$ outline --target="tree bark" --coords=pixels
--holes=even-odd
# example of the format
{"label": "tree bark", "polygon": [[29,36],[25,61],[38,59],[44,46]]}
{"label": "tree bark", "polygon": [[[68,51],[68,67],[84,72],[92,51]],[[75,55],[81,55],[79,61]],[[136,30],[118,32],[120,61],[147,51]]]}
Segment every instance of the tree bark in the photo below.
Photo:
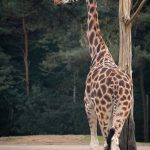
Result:
{"label": "tree bark", "polygon": [[73,102],[76,103],[76,73],[74,71],[73,76]]}
{"label": "tree bark", "polygon": [[126,24],[127,21],[130,20],[130,14],[131,6],[131,2],[129,1],[120,0],[119,3],[119,20],[120,36],[120,41],[119,58],[119,66],[124,70],[130,71],[128,72],[131,76],[132,78],[132,49],[131,32],[131,24],[127,25]]}
{"label": "tree bark", "polygon": [[25,78],[26,92],[27,96],[29,96],[29,71],[28,56],[29,51],[28,44],[28,33],[26,27],[26,21],[24,15],[22,18],[22,24],[23,32],[24,40],[24,44],[23,55],[24,59],[25,73]]}
{"label": "tree bark", "polygon": [[146,120],[147,128],[147,135],[146,138],[147,136],[146,141],[147,143],[149,140],[149,98],[147,93],[146,98],[146,103],[147,113],[146,111],[147,116]]}
{"label": "tree bark", "polygon": [[[119,0],[119,17],[120,35],[120,41],[119,58],[119,66],[128,73],[131,77],[132,79],[132,48],[131,31],[131,27],[132,27],[131,23],[127,24],[127,23],[130,19],[131,3],[131,1],[130,0],[124,1],[126,0]],[[133,113],[133,107],[132,109],[129,116],[124,125],[120,138],[120,149],[123,150],[135,150],[137,149],[136,145],[135,136],[135,132],[134,134],[135,127]],[[132,92],[132,98],[134,102],[133,94],[133,90]]]}

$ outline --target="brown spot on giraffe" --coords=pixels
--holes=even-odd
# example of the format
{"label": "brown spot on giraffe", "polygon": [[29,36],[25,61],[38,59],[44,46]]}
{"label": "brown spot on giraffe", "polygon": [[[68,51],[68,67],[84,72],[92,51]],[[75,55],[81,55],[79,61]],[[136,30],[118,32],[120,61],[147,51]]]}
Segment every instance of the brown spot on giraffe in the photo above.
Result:
{"label": "brown spot on giraffe", "polygon": [[97,114],[99,111],[99,109],[97,107],[96,110]]}
{"label": "brown spot on giraffe", "polygon": [[90,93],[90,90],[91,88],[88,84],[87,89],[87,93]]}
{"label": "brown spot on giraffe", "polygon": [[105,49],[105,45],[102,45],[101,49],[104,50]]}
{"label": "brown spot on giraffe", "polygon": [[[99,54],[100,50],[100,46],[102,45],[98,44],[97,51]],[[98,59],[97,57],[97,61],[101,60],[99,59],[101,58]]]}
{"label": "brown spot on giraffe", "polygon": [[127,107],[122,107],[122,108],[125,112],[127,109]]}
{"label": "brown spot on giraffe", "polygon": [[119,83],[120,86],[124,87],[125,85],[124,86],[124,81],[122,80],[120,80]]}
{"label": "brown spot on giraffe", "polygon": [[94,79],[98,74],[99,70],[95,70],[92,75],[92,79]]}
{"label": "brown spot on giraffe", "polygon": [[99,44],[98,43],[97,37],[94,42],[95,42],[95,45]]}
{"label": "brown spot on giraffe", "polygon": [[96,76],[94,80],[95,81],[99,80],[98,79],[98,76]]}
{"label": "brown spot on giraffe", "polygon": [[125,90],[125,94],[128,95],[129,93],[129,92],[126,88]]}
{"label": "brown spot on giraffe", "polygon": [[[109,68],[106,72],[106,76],[109,76],[112,70],[110,69]],[[110,79],[111,79],[111,78],[110,77]]]}
{"label": "brown spot on giraffe", "polygon": [[96,91],[94,91],[96,90],[92,91],[91,96],[93,99],[96,95]]}
{"label": "brown spot on giraffe", "polygon": [[119,95],[122,95],[123,93],[123,88],[120,88],[119,91]]}
{"label": "brown spot on giraffe", "polygon": [[130,87],[130,86],[127,82],[126,84],[126,88],[129,89]]}
{"label": "brown spot on giraffe", "polygon": [[[112,79],[111,77],[106,79],[106,84],[108,85],[113,84]],[[107,72],[106,75],[107,77]]]}
{"label": "brown spot on giraffe", "polygon": [[102,107],[102,111],[105,112],[106,112],[106,108],[104,107]]}
{"label": "brown spot on giraffe", "polygon": [[108,104],[106,105],[107,109],[111,107],[112,105],[113,104]]}
{"label": "brown spot on giraffe", "polygon": [[99,78],[99,80],[105,79],[103,78],[105,77],[103,73]]}
{"label": "brown spot on giraffe", "polygon": [[105,96],[104,94],[104,98],[107,103],[112,101],[111,100],[111,99],[107,93]]}
{"label": "brown spot on giraffe", "polygon": [[106,103],[102,98],[101,103],[103,105],[107,104]]}
{"label": "brown spot on giraffe", "polygon": [[99,103],[99,99],[97,97],[95,100],[96,105],[100,104]]}
{"label": "brown spot on giraffe", "polygon": [[[100,115],[101,119],[104,119],[104,115],[101,111]],[[104,123],[104,122],[103,121],[103,123]]]}
{"label": "brown spot on giraffe", "polygon": [[99,83],[96,83],[96,84],[95,88],[98,89],[99,87]]}
{"label": "brown spot on giraffe", "polygon": [[103,84],[104,83],[106,79],[104,77],[101,81],[100,79],[100,84]]}
{"label": "brown spot on giraffe", "polygon": [[94,32],[92,32],[90,36],[89,41],[91,43],[93,43],[94,36]]}
{"label": "brown spot on giraffe", "polygon": [[106,85],[102,84],[104,85],[101,85],[101,88],[103,95],[106,93]]}
{"label": "brown spot on giraffe", "polygon": [[102,97],[102,93],[100,89],[98,89],[97,95],[100,99]]}
{"label": "brown spot on giraffe", "polygon": [[87,83],[90,83],[91,81],[91,77],[89,76],[88,80],[87,78]]}
{"label": "brown spot on giraffe", "polygon": [[93,13],[95,9],[96,8],[92,7],[90,9],[90,13]]}
{"label": "brown spot on giraffe", "polygon": [[124,116],[128,116],[128,112],[129,114],[128,110],[127,112],[125,112]]}
{"label": "brown spot on giraffe", "polygon": [[123,114],[123,112],[119,112],[119,113],[115,115],[119,116],[122,116]]}
{"label": "brown spot on giraffe", "polygon": [[109,86],[108,93],[112,95],[113,93],[113,89],[110,87]]}
{"label": "brown spot on giraffe", "polygon": [[106,131],[107,129],[107,127],[102,128]]}
{"label": "brown spot on giraffe", "polygon": [[[100,74],[105,74],[106,70],[108,69],[106,68],[102,68],[100,72]],[[103,75],[105,76],[107,75]]]}
{"label": "brown spot on giraffe", "polygon": [[128,105],[129,103],[130,102],[127,101],[123,102],[123,105]]}

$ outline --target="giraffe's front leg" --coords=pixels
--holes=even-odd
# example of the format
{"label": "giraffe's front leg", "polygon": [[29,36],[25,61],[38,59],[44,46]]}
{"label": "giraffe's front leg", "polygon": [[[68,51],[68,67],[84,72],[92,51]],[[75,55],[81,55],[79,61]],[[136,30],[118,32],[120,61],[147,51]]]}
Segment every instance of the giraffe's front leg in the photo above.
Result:
{"label": "giraffe's front leg", "polygon": [[89,124],[91,135],[91,139],[90,146],[91,150],[99,150],[99,142],[97,136],[97,117],[95,112],[94,109],[93,105],[89,103],[87,103],[86,105],[85,103],[85,108]]}
{"label": "giraffe's front leg", "polygon": [[108,150],[107,140],[106,142],[107,139],[105,139],[104,142],[104,150]]}

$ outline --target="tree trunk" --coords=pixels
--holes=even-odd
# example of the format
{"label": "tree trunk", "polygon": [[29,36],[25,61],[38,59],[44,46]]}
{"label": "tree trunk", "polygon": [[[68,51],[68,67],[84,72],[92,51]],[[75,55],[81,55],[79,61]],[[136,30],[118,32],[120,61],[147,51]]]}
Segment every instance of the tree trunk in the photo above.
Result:
{"label": "tree trunk", "polygon": [[147,113],[146,111],[147,116],[146,120],[147,128],[147,135],[146,142],[150,141],[149,140],[149,98],[147,93],[146,98],[146,103]]}
{"label": "tree trunk", "polygon": [[141,65],[139,70],[140,72],[140,83],[141,95],[143,106],[144,121],[144,142],[148,142],[148,126],[147,122],[148,124],[147,119],[147,102],[145,94],[144,81],[143,68]]}
{"label": "tree trunk", "polygon": [[131,76],[132,78],[132,49],[131,32],[131,24],[128,25],[127,26],[125,22],[130,19],[131,2],[129,1],[120,0],[119,3],[119,19],[120,35],[120,41],[119,58],[119,65],[123,70],[127,70],[128,72]]}
{"label": "tree trunk", "polygon": [[76,103],[76,73],[73,73],[73,102]]}
{"label": "tree trunk", "polygon": [[25,73],[25,77],[26,91],[27,96],[29,96],[29,71],[28,56],[28,51],[29,53],[28,44],[28,33],[26,27],[26,21],[24,15],[22,18],[22,24],[24,39],[24,44],[23,55],[24,59]]}
{"label": "tree trunk", "polygon": [[[119,17],[120,35],[120,41],[119,58],[119,66],[124,70],[128,72],[128,75],[129,73],[132,79],[132,49],[131,32],[131,23],[127,24],[126,23],[130,18],[131,2],[130,0],[124,1],[126,0],[119,0]],[[133,107],[132,109],[129,116],[124,125],[120,138],[120,149],[123,150],[135,150],[137,149],[136,145],[135,136],[135,132],[134,134],[135,127],[133,113]],[[132,96],[133,98],[133,94],[132,93]],[[134,97],[133,100],[134,102]],[[131,92],[133,93],[133,91]]]}

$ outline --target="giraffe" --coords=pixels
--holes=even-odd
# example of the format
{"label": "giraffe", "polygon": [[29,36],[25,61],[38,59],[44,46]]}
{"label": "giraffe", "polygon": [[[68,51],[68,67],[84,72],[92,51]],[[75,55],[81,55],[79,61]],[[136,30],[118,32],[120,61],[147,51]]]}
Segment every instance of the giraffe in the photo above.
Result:
{"label": "giraffe", "polygon": [[[90,70],[87,76],[85,91],[84,101],[85,105],[85,109],[87,116],[90,128],[91,138],[90,146],[92,150],[99,150],[99,143],[97,137],[97,120],[99,124],[102,134],[104,138],[104,150],[120,150],[119,145],[119,139],[124,123],[128,116],[130,112],[131,108],[133,104],[132,95],[132,80],[130,76],[127,72],[121,70],[115,63],[102,36],[99,24],[97,8],[97,0],[86,0],[87,6],[88,17],[87,22],[88,27],[87,28],[87,36],[91,58],[91,65]],[[54,0],[54,4],[64,4],[73,2],[76,0]]]}

